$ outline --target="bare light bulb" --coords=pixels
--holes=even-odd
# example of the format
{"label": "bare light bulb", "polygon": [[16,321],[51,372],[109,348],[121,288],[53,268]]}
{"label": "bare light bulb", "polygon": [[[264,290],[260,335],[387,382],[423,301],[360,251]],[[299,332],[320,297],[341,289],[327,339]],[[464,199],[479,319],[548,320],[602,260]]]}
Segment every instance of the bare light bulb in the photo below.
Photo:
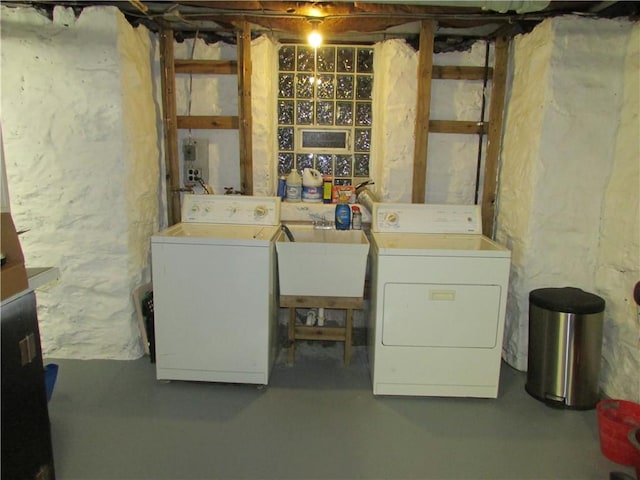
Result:
{"label": "bare light bulb", "polygon": [[313,29],[308,36],[308,42],[311,47],[316,48],[322,44],[322,36],[314,27],[314,31]]}

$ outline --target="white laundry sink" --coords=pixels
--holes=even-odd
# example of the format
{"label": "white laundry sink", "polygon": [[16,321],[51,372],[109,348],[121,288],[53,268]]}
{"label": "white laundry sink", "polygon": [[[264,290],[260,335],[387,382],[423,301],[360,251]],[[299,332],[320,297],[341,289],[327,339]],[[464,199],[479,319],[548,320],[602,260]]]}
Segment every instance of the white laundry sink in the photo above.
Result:
{"label": "white laundry sink", "polygon": [[282,231],[277,237],[276,242],[280,288],[280,295],[308,296],[363,297],[367,259],[369,250],[369,241],[362,230],[353,230],[341,231],[333,229],[314,229],[312,225],[287,225],[295,240],[292,243]]}

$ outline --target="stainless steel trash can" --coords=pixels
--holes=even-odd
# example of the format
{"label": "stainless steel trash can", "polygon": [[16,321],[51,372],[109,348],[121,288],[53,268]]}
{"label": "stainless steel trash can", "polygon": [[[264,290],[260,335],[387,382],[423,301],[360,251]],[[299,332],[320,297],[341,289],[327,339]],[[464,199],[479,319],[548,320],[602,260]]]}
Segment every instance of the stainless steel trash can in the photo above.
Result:
{"label": "stainless steel trash can", "polygon": [[529,394],[551,406],[580,409],[593,409],[599,400],[599,378],[601,358],[604,300],[598,296],[573,287],[544,288],[531,291],[529,297],[529,327],[527,380],[525,389]]}

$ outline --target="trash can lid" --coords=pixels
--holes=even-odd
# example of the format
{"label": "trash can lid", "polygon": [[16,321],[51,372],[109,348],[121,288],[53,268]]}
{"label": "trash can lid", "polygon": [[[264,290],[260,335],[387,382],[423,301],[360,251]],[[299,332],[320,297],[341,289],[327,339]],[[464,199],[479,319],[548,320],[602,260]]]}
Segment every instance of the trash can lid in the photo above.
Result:
{"label": "trash can lid", "polygon": [[529,299],[531,303],[545,309],[566,313],[583,314],[590,314],[603,312],[605,307],[605,301],[601,297],[574,287],[564,287],[562,288],[543,288],[534,290],[530,292]]}

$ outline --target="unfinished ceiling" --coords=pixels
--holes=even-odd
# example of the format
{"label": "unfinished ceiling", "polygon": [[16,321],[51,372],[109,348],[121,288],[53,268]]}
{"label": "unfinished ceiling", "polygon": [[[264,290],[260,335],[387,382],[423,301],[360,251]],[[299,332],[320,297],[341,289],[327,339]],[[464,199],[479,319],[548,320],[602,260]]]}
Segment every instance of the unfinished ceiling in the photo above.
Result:
{"label": "unfinished ceiling", "polygon": [[490,37],[500,34],[510,35],[530,30],[538,23],[551,16],[570,14],[598,17],[639,16],[640,2],[590,1],[503,0],[429,1],[332,1],[179,1],[167,2],[131,0],[125,1],[48,1],[2,2],[6,4],[26,4],[49,11],[56,5],[70,6],[79,14],[82,8],[91,5],[113,5],[118,7],[133,24],[142,23],[154,31],[166,26],[183,36],[192,36],[196,31],[202,36],[235,43],[235,29],[243,21],[250,22],[254,34],[269,32],[281,39],[300,39],[312,29],[311,19],[320,19],[319,29],[328,41],[360,41],[399,36],[409,37],[418,33],[420,19],[434,19],[437,25],[436,35],[455,36]]}

